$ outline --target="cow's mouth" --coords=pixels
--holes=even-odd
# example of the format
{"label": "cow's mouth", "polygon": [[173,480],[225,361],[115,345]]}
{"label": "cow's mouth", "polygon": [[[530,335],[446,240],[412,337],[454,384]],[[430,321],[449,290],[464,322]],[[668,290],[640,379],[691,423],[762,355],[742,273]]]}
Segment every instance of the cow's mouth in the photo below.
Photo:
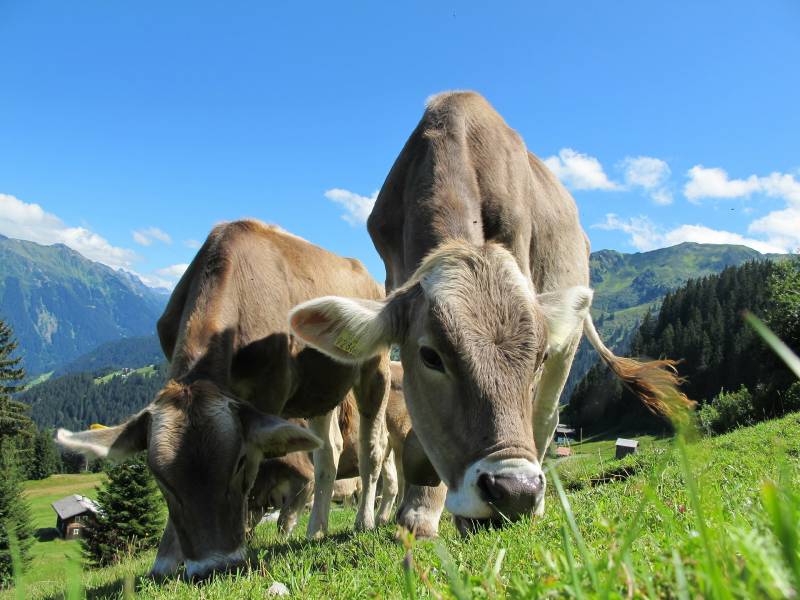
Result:
{"label": "cow's mouth", "polygon": [[460,535],[464,537],[489,529],[499,529],[505,524],[505,520],[498,516],[494,516],[487,518],[473,518],[454,515],[454,523]]}

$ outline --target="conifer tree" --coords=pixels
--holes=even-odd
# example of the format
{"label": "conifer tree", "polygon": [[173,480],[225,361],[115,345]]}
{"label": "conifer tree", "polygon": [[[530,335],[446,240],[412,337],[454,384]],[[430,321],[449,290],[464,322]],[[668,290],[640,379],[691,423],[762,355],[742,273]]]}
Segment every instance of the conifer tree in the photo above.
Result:
{"label": "conifer tree", "polygon": [[164,503],[142,455],[116,465],[110,465],[106,471],[108,478],[98,495],[97,503],[100,510],[96,520],[87,527],[83,541],[84,555],[91,564],[98,567],[116,562],[123,557],[157,546],[163,526]]}
{"label": "conifer tree", "polygon": [[52,437],[52,432],[45,430],[37,433],[34,445],[33,458],[31,468],[29,474],[29,478],[38,480],[43,479],[61,470],[61,459]]}
{"label": "conifer tree", "polygon": [[[13,560],[18,560],[17,568],[24,571],[30,561],[30,548],[33,542],[32,535],[30,508],[22,495],[22,490],[18,469],[14,459],[15,453],[9,441],[0,443],[0,588],[9,586],[12,582],[14,569]],[[16,541],[16,551],[12,553],[12,536]]]}
{"label": "conifer tree", "polygon": [[21,432],[30,430],[31,421],[27,415],[27,406],[13,399],[11,395],[21,389],[21,382],[25,376],[25,372],[21,365],[21,357],[14,356],[17,345],[11,329],[4,321],[0,320],[0,439],[4,439],[8,436],[15,436]]}

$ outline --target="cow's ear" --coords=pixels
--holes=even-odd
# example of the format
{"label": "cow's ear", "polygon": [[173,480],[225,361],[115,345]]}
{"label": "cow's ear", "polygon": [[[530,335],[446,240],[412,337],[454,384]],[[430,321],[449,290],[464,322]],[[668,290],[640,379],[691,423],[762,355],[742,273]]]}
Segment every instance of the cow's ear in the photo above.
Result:
{"label": "cow's ear", "polygon": [[327,296],[308,301],[297,306],[290,312],[289,319],[290,328],[297,337],[310,346],[339,361],[349,363],[359,363],[386,351],[390,343],[390,332],[382,313],[385,303],[370,300],[356,299],[333,296]]}
{"label": "cow's ear", "polygon": [[261,452],[264,459],[281,457],[293,452],[314,450],[322,446],[322,440],[306,428],[275,416],[267,415],[251,409],[246,409],[241,415],[248,445]]}
{"label": "cow's ear", "polygon": [[553,353],[561,352],[578,331],[582,331],[584,321],[589,311],[593,295],[593,291],[583,285],[537,295],[537,299],[545,317],[548,329],[548,350]]}
{"label": "cow's ear", "polygon": [[106,458],[113,461],[121,461],[133,454],[147,449],[148,433],[151,419],[149,410],[145,409],[121,424],[113,427],[94,428],[79,432],[72,432],[65,429],[57,429],[55,441],[66,450],[79,453],[92,458]]}
{"label": "cow's ear", "polygon": [[404,441],[402,461],[404,478],[411,484],[421,486],[436,486],[441,483],[441,479],[434,469],[413,429],[408,432]]}

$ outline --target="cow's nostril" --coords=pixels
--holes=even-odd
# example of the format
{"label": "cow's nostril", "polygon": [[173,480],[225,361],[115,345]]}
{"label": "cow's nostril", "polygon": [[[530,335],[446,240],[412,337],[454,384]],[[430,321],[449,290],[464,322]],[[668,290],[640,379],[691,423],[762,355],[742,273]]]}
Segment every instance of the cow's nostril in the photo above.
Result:
{"label": "cow's nostril", "polygon": [[490,504],[499,514],[508,519],[514,520],[533,511],[544,488],[544,478],[542,474],[531,475],[523,474],[504,474],[496,475],[489,473],[482,473],[478,478],[476,483],[483,500]]}
{"label": "cow's nostril", "polygon": [[489,473],[483,473],[478,477],[477,484],[483,498],[487,502],[494,503],[501,499],[500,490],[496,484],[495,477]]}

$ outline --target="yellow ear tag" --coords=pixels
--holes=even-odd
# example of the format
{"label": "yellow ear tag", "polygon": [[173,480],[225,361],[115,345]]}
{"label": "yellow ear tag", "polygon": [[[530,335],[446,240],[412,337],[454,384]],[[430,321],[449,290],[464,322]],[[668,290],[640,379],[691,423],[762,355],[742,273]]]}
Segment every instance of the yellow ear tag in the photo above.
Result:
{"label": "yellow ear tag", "polygon": [[355,356],[359,348],[359,340],[354,334],[346,329],[343,329],[335,341],[334,346],[351,355]]}
{"label": "yellow ear tag", "polygon": [[94,423],[90,425],[89,429],[91,430],[108,429],[109,427],[98,423]]}

